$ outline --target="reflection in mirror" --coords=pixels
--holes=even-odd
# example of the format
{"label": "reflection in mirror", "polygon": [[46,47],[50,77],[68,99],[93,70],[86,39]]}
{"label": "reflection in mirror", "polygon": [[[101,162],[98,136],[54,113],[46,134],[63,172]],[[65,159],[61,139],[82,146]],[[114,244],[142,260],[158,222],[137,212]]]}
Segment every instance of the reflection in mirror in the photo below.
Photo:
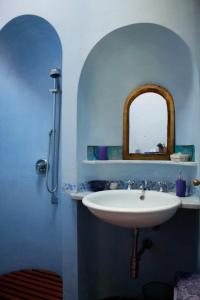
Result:
{"label": "reflection in mirror", "polygon": [[166,153],[167,137],[167,118],[168,120],[167,106],[165,98],[160,95],[156,93],[151,92],[147,92],[136,97],[135,100],[131,103],[129,111],[129,153],[142,153],[147,154],[154,153]]}
{"label": "reflection in mirror", "polygon": [[170,159],[170,154],[174,153],[175,125],[175,114],[173,97],[169,91],[163,87],[153,84],[146,84],[138,88],[129,94],[124,104],[123,137],[123,159],[154,160],[166,160]]}

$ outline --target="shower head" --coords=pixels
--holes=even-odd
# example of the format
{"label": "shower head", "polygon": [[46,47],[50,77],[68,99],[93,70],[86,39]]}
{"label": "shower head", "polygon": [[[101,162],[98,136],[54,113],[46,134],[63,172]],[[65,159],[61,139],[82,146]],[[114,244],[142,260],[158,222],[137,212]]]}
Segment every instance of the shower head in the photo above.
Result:
{"label": "shower head", "polygon": [[50,77],[55,78],[62,76],[61,75],[61,70],[57,68],[54,68],[50,70]]}

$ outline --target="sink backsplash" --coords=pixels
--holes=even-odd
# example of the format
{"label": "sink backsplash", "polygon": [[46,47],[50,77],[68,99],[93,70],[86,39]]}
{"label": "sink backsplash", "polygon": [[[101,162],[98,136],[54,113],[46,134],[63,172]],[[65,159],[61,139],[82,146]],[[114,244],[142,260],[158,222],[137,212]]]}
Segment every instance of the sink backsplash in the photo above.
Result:
{"label": "sink backsplash", "polygon": [[[162,181],[164,180],[158,181],[151,181],[149,180],[147,185],[147,189],[150,190],[154,190],[158,191],[160,190],[160,186],[162,186],[163,192],[175,192],[175,182],[171,181]],[[84,182],[79,184],[64,183],[62,187],[62,191],[70,193],[75,192],[82,192],[91,191],[88,182]],[[106,180],[106,190],[110,190],[109,189],[110,184],[114,182],[118,184],[118,189],[127,189],[128,184],[128,180]],[[186,195],[187,196],[189,196],[193,194],[200,195],[200,189],[199,187],[195,187],[191,184],[187,184]],[[132,188],[133,189],[140,189],[143,184],[144,184],[144,180],[130,180],[135,182],[131,184]]]}
{"label": "sink backsplash", "polygon": [[[147,188],[150,190],[160,190],[160,186],[162,186],[164,192],[175,192],[175,182],[169,181],[151,181],[149,180],[147,184]],[[77,185],[75,184],[65,183],[61,189],[65,192],[81,192],[90,191],[90,188],[88,182],[84,182]],[[110,181],[106,181],[106,189],[109,189],[110,184],[114,182],[118,184],[118,189],[127,189],[128,184],[128,180],[108,180]],[[144,180],[131,180],[132,184],[132,189],[138,189],[144,184]],[[187,185],[187,194],[191,194],[192,190],[191,185]]]}

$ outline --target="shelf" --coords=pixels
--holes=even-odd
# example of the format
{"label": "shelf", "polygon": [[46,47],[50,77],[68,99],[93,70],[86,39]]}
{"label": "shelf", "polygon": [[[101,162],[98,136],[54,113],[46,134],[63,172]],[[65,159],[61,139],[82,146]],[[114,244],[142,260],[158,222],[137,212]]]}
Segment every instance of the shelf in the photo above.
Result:
{"label": "shelf", "polygon": [[107,164],[105,165],[112,164],[152,164],[169,165],[188,166],[193,167],[197,166],[200,164],[197,162],[176,162],[165,160],[83,160],[82,162],[85,164],[96,165],[100,165]]}

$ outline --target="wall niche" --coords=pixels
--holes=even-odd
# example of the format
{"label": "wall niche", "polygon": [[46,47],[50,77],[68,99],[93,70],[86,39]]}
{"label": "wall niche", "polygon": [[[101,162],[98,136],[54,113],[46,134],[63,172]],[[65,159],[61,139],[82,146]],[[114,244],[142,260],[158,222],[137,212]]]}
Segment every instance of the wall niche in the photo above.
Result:
{"label": "wall niche", "polygon": [[[176,144],[193,144],[198,145],[197,130],[191,131],[191,122],[195,129],[199,127],[198,115],[199,105],[197,100],[199,92],[197,82],[197,69],[189,47],[180,36],[167,28],[159,25],[147,23],[140,23],[123,27],[113,31],[101,39],[94,47],[89,54],[83,67],[79,82],[78,99],[78,122],[77,126],[78,130],[77,148],[78,166],[78,181],[81,182],[94,178],[105,178],[105,172],[108,179],[109,177],[116,178],[116,173],[119,178],[126,178],[130,174],[134,175],[132,171],[133,167],[110,166],[106,169],[100,166],[94,168],[82,164],[82,160],[86,158],[86,153],[87,145],[122,145],[123,113],[123,108],[124,102],[128,94],[138,86],[148,83],[158,84],[168,89],[173,95],[175,106],[175,110]],[[143,177],[144,170],[156,176],[156,174],[152,173],[149,166],[144,166],[137,169],[137,177]],[[166,173],[166,167],[158,167],[162,177],[162,171]],[[169,167],[168,174],[172,175],[177,172],[171,172]]]}

